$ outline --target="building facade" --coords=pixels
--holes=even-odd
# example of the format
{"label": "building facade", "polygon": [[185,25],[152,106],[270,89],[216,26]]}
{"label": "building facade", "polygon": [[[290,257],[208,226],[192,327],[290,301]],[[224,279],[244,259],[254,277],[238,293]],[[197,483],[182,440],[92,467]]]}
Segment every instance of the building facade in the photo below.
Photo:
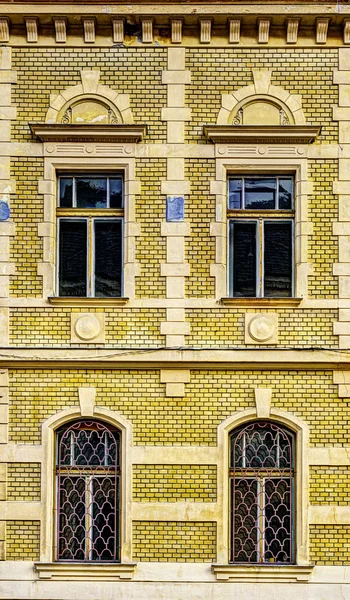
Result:
{"label": "building facade", "polygon": [[140,599],[247,600],[343,600],[350,597],[350,427],[350,8],[347,2],[197,2],[167,2],[33,1],[0,2],[0,598],[8,600]]}

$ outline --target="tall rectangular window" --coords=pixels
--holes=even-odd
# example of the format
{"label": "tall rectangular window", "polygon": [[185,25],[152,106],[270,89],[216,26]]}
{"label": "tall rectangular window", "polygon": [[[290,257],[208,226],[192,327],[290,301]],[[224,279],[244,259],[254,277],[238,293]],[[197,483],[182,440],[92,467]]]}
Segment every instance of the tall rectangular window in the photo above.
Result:
{"label": "tall rectangular window", "polygon": [[229,254],[229,295],[235,297],[291,297],[293,293],[293,256],[294,250],[293,237],[294,215],[294,180],[292,176],[237,176],[229,178],[228,184]]}
{"label": "tall rectangular window", "polygon": [[59,195],[57,212],[58,220],[58,295],[70,297],[120,297],[122,293],[123,237],[123,219],[124,213],[123,190],[123,179],[121,175],[90,174],[65,174],[59,177]]}

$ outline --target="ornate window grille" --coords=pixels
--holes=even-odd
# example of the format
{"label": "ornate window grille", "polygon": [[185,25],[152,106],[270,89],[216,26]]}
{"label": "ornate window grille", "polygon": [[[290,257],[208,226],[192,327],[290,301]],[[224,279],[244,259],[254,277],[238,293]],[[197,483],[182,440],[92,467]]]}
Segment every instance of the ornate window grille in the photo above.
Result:
{"label": "ornate window grille", "polygon": [[288,430],[273,423],[258,421],[234,430],[231,436],[230,460],[231,538],[230,561],[236,563],[251,563],[255,564],[274,563],[294,563],[294,517],[293,513],[294,497],[294,435]]}
{"label": "ornate window grille", "polygon": [[82,420],[61,428],[57,433],[57,460],[56,464],[57,488],[57,560],[64,561],[110,562],[120,560],[120,543],[119,539],[120,521],[120,431],[94,420]]}

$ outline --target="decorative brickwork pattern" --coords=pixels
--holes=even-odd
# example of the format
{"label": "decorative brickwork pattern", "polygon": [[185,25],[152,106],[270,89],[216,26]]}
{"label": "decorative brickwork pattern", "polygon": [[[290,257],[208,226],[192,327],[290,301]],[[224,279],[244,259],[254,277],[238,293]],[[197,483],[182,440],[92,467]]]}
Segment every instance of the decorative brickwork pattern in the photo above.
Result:
{"label": "decorative brickwork pattern", "polygon": [[141,181],[141,198],[136,207],[136,221],[141,224],[141,234],[137,241],[136,259],[140,262],[140,277],[136,277],[136,297],[165,297],[165,277],[160,277],[160,264],[166,262],[166,238],[161,236],[161,222],[165,220],[165,196],[161,195],[161,181],[166,181],[166,159],[148,159],[137,162],[136,179]]}
{"label": "decorative brickwork pattern", "polygon": [[[71,333],[71,312],[81,312],[81,309],[57,307],[53,308],[41,308],[29,309],[15,308],[10,310],[10,343],[17,346],[26,346],[30,344],[38,346],[55,346],[70,345]],[[84,312],[104,312],[105,319],[106,346],[138,347],[143,346],[163,346],[166,338],[160,334],[160,322],[165,319],[165,309],[129,309],[124,306],[121,310],[109,309],[84,309]],[[100,342],[96,346],[101,346]]]}
{"label": "decorative brickwork pattern", "polygon": [[42,297],[42,278],[37,275],[37,264],[42,258],[42,241],[38,236],[38,225],[43,219],[43,197],[38,194],[38,180],[43,177],[43,162],[41,158],[22,157],[11,159],[11,178],[16,181],[16,193],[12,202],[11,211],[12,218],[16,225],[16,237],[12,238],[10,248],[10,260],[16,264],[16,275],[10,277],[10,295],[17,297]]}
{"label": "decorative brickwork pattern", "polygon": [[[283,309],[275,309],[271,311],[264,309],[264,313],[271,312],[278,315],[279,332],[278,347],[296,346],[301,347],[338,347],[338,337],[333,334],[333,323],[337,318],[337,310],[318,310],[316,314],[313,310]],[[243,309],[227,309],[223,308],[207,310],[208,309],[187,309],[185,318],[191,323],[191,333],[186,339],[188,346],[203,346],[227,348],[244,345],[244,316],[247,310]],[[249,309],[249,313],[260,313],[260,309]],[[263,347],[275,347],[267,345]]]}
{"label": "decorative brickwork pattern", "polygon": [[10,561],[35,561],[39,560],[40,546],[40,521],[12,521],[8,520],[6,524],[6,558]]}
{"label": "decorative brickwork pattern", "polygon": [[24,48],[14,48],[12,56],[13,69],[18,71],[18,83],[15,87],[13,101],[18,107],[18,119],[13,125],[13,140],[24,142],[32,141],[32,136],[27,122],[43,122],[48,108],[50,94],[57,94],[67,87],[67,80],[70,86],[81,83],[80,70],[87,69],[101,70],[100,83],[109,86],[117,91],[130,94],[130,100],[135,122],[147,124],[148,130],[147,140],[166,141],[166,125],[161,119],[161,107],[166,105],[166,88],[161,82],[161,73],[166,67],[166,49],[154,47],[146,48],[112,47],[107,49],[95,48]]}
{"label": "decorative brickwork pattern", "polygon": [[[255,406],[254,391],[255,387],[268,387],[273,389],[273,406],[292,412],[310,425],[310,444],[319,446],[350,445],[350,431],[344,429],[344,421],[350,416],[348,403],[338,397],[338,386],[333,383],[332,371],[255,371],[247,369],[240,371],[191,371],[191,382],[187,384],[185,398],[166,398],[165,385],[160,383],[160,370],[84,370],[76,371],[60,370],[21,369],[10,372],[10,413],[9,436],[11,442],[40,443],[40,428],[42,421],[60,410],[78,404],[78,386],[91,386],[97,388],[96,403],[121,413],[134,424],[134,444],[139,445],[204,445],[215,446],[217,442],[217,425],[236,411]],[[318,411],[314,408],[316,400]]]}
{"label": "decorative brickwork pattern", "polygon": [[175,502],[180,501],[203,502],[216,502],[216,487],[217,483],[216,466],[202,465],[134,465],[133,470],[133,497],[134,501],[148,502]]}
{"label": "decorative brickwork pattern", "polygon": [[207,522],[203,523],[199,522],[133,522],[133,560],[138,561],[163,562],[215,562],[216,558],[216,523]]}
{"label": "decorative brickwork pattern", "polygon": [[319,565],[350,565],[350,525],[344,525],[338,526],[336,525],[312,525],[310,528],[310,562]]}
{"label": "decorative brickwork pattern", "polygon": [[310,467],[310,500],[311,504],[336,505],[347,506],[350,502],[350,467]]}
{"label": "decorative brickwork pattern", "polygon": [[7,499],[11,501],[40,501],[41,497],[41,467],[40,463],[8,463],[7,472],[8,479],[7,482]]}
{"label": "decorative brickwork pattern", "polygon": [[191,70],[191,88],[189,89],[187,101],[192,113],[192,120],[187,129],[189,142],[205,142],[202,130],[203,124],[215,124],[221,105],[221,94],[228,94],[240,88],[253,83],[252,69],[267,69],[272,70],[271,84],[282,87],[293,94],[302,94],[303,108],[307,122],[322,125],[322,134],[316,143],[338,143],[338,128],[332,117],[332,106],[338,103],[338,88],[333,82],[332,70],[338,67],[338,49],[324,48],[320,49],[288,48],[273,49],[269,48],[192,48],[187,50],[187,61],[186,68]]}
{"label": "decorative brickwork pattern", "polygon": [[192,159],[185,161],[185,178],[190,180],[191,186],[191,194],[187,201],[186,212],[186,218],[191,224],[191,239],[187,239],[186,250],[186,262],[190,262],[191,270],[190,276],[186,281],[186,295],[198,297],[215,297],[215,283],[214,278],[210,277],[210,265],[215,262],[215,240],[210,234],[210,223],[215,221],[215,196],[209,194],[210,181],[215,179],[215,160],[208,160]]}
{"label": "decorative brickwork pattern", "polygon": [[338,219],[338,201],[337,196],[333,194],[333,181],[338,178],[338,164],[336,160],[310,160],[310,178],[313,182],[313,196],[309,198],[309,217],[313,225],[313,233],[309,239],[309,260],[314,266],[314,272],[309,278],[309,293],[311,297],[324,298],[338,298],[338,278],[333,275],[333,264],[338,262],[338,239],[332,232],[333,225]]}

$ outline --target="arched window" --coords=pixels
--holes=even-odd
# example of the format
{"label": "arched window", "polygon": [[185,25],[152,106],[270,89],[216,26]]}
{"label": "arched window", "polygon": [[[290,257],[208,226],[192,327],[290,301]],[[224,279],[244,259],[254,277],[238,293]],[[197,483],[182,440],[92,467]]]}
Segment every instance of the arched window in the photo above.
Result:
{"label": "arched window", "polygon": [[231,513],[231,537],[230,560],[234,563],[268,564],[273,563],[294,563],[294,545],[294,434],[285,427],[267,421],[257,421],[233,430],[230,441],[230,491]]}
{"label": "arched window", "polygon": [[66,561],[110,562],[120,560],[120,432],[115,428],[95,420],[80,420],[61,427],[57,432],[56,473],[57,487],[57,560]]}

